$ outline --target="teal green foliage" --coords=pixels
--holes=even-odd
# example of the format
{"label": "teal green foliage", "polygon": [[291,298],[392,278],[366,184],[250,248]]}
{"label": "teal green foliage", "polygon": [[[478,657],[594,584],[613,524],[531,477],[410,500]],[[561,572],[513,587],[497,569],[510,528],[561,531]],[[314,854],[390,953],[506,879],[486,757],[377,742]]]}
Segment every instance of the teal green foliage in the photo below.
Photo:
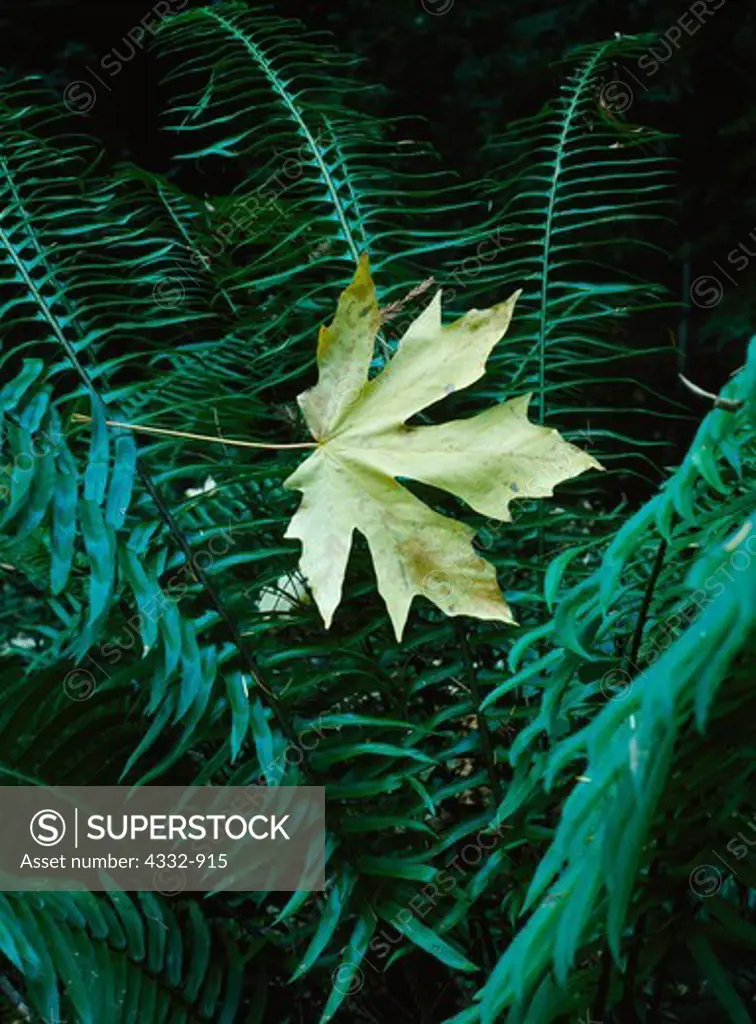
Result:
{"label": "teal green foliage", "polygon": [[[1,768],[8,784],[313,784],[326,786],[328,879],[324,894],[85,894],[5,895],[0,903],[0,1001],[27,1006],[30,1017],[115,1022],[409,1020],[543,1024],[622,1010],[627,1020],[696,1019],[746,1021],[754,980],[754,867],[747,861],[707,900],[689,879],[737,834],[751,784],[754,599],[756,348],[741,340],[743,368],[723,386],[720,407],[696,413],[658,386],[677,356],[659,321],[675,303],[653,272],[675,230],[670,139],[605,110],[600,86],[614,62],[636,56],[645,41],[612,39],[569,54],[559,96],[490,141],[484,181],[461,183],[413,133],[411,123],[368,112],[376,94],[329,39],[254,5],[220,3],[165,19],[144,58],[160,72],[161,131],[171,152],[162,173],[109,157],[42,80],[6,85],[0,107],[0,308],[2,312],[0,543]],[[357,550],[334,627],[326,633],[296,571],[297,547],[283,538],[295,499],[281,487],[301,452],[251,450],[106,426],[106,419],[282,446],[306,440],[294,397],[312,382],[316,338],[362,251],[369,252],[385,315],[374,368],[379,368],[437,283],[447,290],[446,316],[524,291],[512,329],[477,386],[445,400],[443,414],[465,415],[513,394],[533,393],[533,415],[588,449],[610,469],[561,488],[551,502],[520,502],[512,524],[486,523],[442,494],[428,499],[474,525],[522,627],[446,619],[426,602],[416,601],[403,644],[394,641],[365,550]],[[691,446],[670,456],[669,431],[701,419]]]}

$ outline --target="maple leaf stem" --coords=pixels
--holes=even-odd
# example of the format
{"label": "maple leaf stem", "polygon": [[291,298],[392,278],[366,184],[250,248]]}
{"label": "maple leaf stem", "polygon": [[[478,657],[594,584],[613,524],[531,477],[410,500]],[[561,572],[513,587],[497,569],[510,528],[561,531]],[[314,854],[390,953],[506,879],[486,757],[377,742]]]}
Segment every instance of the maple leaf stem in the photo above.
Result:
{"label": "maple leaf stem", "polygon": [[[108,426],[118,427],[136,432],[146,433],[161,436],[170,436],[203,441],[231,446],[271,450],[294,449],[309,449],[318,447],[317,442],[311,442],[287,444],[270,444],[229,439],[225,437],[206,435],[136,424],[132,424],[113,420],[105,420]],[[81,423],[92,422],[92,418],[83,414],[72,414],[72,421]]]}

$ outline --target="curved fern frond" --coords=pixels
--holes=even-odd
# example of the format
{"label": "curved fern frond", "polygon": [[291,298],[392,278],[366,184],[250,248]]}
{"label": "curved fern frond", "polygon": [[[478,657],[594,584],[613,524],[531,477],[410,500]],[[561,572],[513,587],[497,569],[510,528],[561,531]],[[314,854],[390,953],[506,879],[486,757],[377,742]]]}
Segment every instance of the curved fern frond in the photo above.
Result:
{"label": "curved fern frond", "polygon": [[[192,160],[210,182],[225,174],[233,158],[230,198],[220,205],[218,235],[235,248],[227,278],[230,294],[251,292],[259,305],[276,288],[281,306],[282,285],[296,283],[298,303],[317,314],[331,288],[342,285],[362,251],[368,252],[387,295],[418,283],[418,274],[426,274],[429,254],[469,243],[470,237],[448,229],[449,214],[458,219],[461,209],[479,205],[444,172],[433,167],[433,154],[423,145],[398,137],[399,124],[391,125],[354,106],[364,97],[363,109],[376,92],[349,74],[356,61],[340,54],[332,45],[294,23],[237,3],[186,12],[164,23],[156,39],[157,52],[170,64],[163,80],[171,95],[165,128],[178,139],[177,160]],[[183,57],[188,39],[199,56]]]}
{"label": "curved fern frond", "polygon": [[[559,988],[564,986],[580,949],[586,950],[605,930],[613,958],[620,963],[627,926],[654,906],[645,892],[652,861],[685,888],[705,833],[728,834],[728,809],[712,814],[719,790],[736,773],[748,780],[754,771],[732,739],[749,700],[747,667],[753,655],[756,620],[753,598],[756,513],[753,484],[756,465],[756,340],[752,341],[747,366],[722,391],[734,410],[716,408],[705,418],[685,460],[663,489],[623,525],[608,547],[597,571],[564,595],[548,628],[524,637],[510,659],[514,674],[491,692],[484,703],[492,704],[518,686],[541,690],[541,710],[510,750],[511,763],[525,765],[534,757],[538,735],[545,733],[555,742],[547,760],[541,762],[542,784],[553,787],[576,758],[587,762],[567,798],[550,847],[540,861],[523,909],[532,909],[547,890],[560,896],[549,909],[538,908],[517,935],[481,993],[480,1014],[469,1015],[469,1021],[492,1019],[507,1006],[537,998],[535,991],[552,970]],[[705,773],[697,772],[698,786],[706,788],[712,798],[679,810],[666,806],[664,786],[673,773],[691,770],[689,759],[700,747],[691,727],[708,728],[710,752]],[[632,649],[619,660],[615,646],[618,629],[640,622]],[[559,742],[559,723],[578,717],[589,722]],[[496,814],[497,823],[517,810],[511,794]],[[650,551],[663,551],[649,578]],[[554,645],[547,653],[533,656],[537,644]],[[673,816],[674,843],[665,840]],[[582,989],[598,984],[594,971]]]}
{"label": "curved fern frond", "polygon": [[[606,83],[612,62],[640,52],[644,40],[616,39],[578,49],[565,60],[569,69],[557,99],[535,116],[515,123],[489,145],[490,155],[504,161],[492,177],[487,196],[496,209],[489,222],[489,244],[469,273],[464,263],[450,278],[457,295],[501,295],[514,286],[523,288],[515,323],[506,343],[492,358],[508,393],[533,392],[540,422],[554,422],[571,434],[581,427],[602,444],[602,461],[612,462],[620,445],[626,471],[642,472],[653,465],[648,447],[666,443],[666,424],[683,413],[683,406],[655,388],[647,371],[650,358],[657,367],[657,378],[672,373],[672,350],[666,338],[650,339],[646,336],[644,312],[673,305],[668,292],[649,275],[654,262],[659,276],[664,276],[663,225],[671,223],[674,163],[665,153],[663,134],[626,123],[621,112],[610,108]],[[627,429],[620,434],[605,427],[609,411],[614,422],[619,414],[626,418]]]}
{"label": "curved fern frond", "polygon": [[215,923],[193,903],[173,909],[167,899],[154,893],[138,893],[136,898],[115,890],[103,896],[83,892],[9,893],[0,895],[0,951],[24,982],[27,1002],[40,1019],[57,1021],[72,1013],[79,1024],[97,1024],[102,1021],[183,1024],[205,1020],[226,1024],[236,1021],[243,990],[245,965],[239,946],[239,929],[227,921]]}

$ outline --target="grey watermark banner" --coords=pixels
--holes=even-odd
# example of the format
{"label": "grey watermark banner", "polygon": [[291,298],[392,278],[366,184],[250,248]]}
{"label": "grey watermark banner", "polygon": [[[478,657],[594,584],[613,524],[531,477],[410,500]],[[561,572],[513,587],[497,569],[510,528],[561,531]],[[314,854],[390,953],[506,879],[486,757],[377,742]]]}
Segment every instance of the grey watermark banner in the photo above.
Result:
{"label": "grey watermark banner", "polygon": [[325,807],[323,787],[163,787],[0,787],[0,891],[90,890],[155,891],[171,896],[187,891],[275,891],[320,890],[324,888]]}

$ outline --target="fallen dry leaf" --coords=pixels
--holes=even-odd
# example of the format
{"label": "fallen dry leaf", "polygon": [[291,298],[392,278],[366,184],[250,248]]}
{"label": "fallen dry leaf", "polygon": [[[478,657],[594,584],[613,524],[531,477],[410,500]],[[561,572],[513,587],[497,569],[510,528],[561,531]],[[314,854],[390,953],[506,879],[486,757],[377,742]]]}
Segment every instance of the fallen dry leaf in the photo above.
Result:
{"label": "fallen dry leaf", "polygon": [[366,255],[362,257],[351,285],[341,294],[334,322],[320,330],[317,354],[319,382],[297,399],[318,448],[284,483],[288,488],[302,491],[302,501],[285,535],[302,541],[301,567],[327,628],[341,599],[343,582],[355,529],[366,537],[375,568],[379,592],[385,601],[397,638],[401,639],[412,599],[422,593],[447,614],[515,622],[497,584],[495,568],[476,554],[471,544],[476,530],[432,510],[396,481],[400,476],[428,484],[458,496],[481,515],[510,522],[509,503],[516,498],[551,496],[554,486],[591,468],[602,468],[592,457],[562,439],[556,430],[530,423],[526,417],[530,396],[520,396],[467,419],[430,426],[407,427],[406,420],[453,392],[467,387],[484,375],[486,359],[507,330],[518,294],[486,311],[472,310],[452,324],[442,327],[440,291],[405,333],[391,362],[372,381],[367,378],[381,317]]}

